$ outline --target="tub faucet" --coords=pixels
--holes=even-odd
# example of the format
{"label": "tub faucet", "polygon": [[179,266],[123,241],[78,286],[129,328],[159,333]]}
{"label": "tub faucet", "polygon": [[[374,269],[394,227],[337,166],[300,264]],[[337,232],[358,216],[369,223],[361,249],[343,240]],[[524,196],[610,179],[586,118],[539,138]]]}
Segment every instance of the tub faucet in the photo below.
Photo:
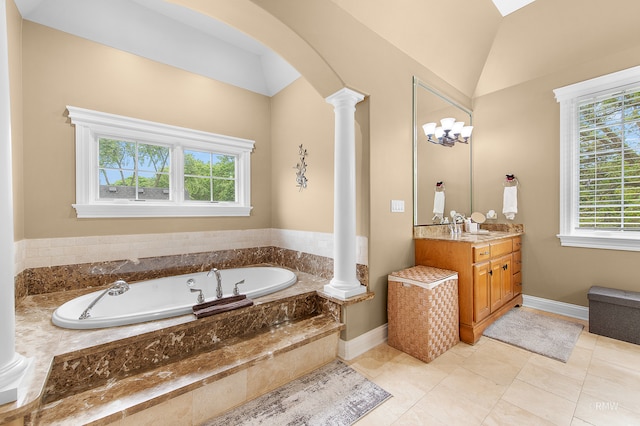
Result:
{"label": "tub faucet", "polygon": [[213,268],[208,272],[207,276],[211,276],[213,272],[216,276],[217,283],[216,294],[216,298],[220,299],[223,295],[222,286],[222,280],[220,272],[217,268]]}

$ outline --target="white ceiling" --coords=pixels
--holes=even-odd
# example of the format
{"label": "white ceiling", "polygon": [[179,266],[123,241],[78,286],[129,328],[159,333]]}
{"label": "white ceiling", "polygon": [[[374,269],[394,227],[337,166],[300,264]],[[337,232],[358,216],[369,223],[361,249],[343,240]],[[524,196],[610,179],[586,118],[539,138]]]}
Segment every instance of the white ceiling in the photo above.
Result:
{"label": "white ceiling", "polygon": [[252,38],[220,22],[181,6],[157,0],[14,0],[24,19],[185,70],[268,96],[274,95],[299,77],[299,73],[285,60]]}
{"label": "white ceiling", "polygon": [[503,17],[531,3],[536,0],[492,0],[494,4],[497,8]]}

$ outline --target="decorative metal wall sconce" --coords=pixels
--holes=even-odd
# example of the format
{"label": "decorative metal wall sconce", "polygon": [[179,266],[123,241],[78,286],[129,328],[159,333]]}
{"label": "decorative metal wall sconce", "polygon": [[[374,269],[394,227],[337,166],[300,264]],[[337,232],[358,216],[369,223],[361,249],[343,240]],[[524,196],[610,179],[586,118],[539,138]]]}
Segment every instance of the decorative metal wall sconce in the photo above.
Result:
{"label": "decorative metal wall sconce", "polygon": [[296,179],[297,187],[299,187],[299,192],[308,187],[307,186],[308,180],[305,175],[307,166],[305,159],[307,155],[307,150],[303,148],[302,143],[299,147],[300,162],[294,167],[297,171],[296,172]]}

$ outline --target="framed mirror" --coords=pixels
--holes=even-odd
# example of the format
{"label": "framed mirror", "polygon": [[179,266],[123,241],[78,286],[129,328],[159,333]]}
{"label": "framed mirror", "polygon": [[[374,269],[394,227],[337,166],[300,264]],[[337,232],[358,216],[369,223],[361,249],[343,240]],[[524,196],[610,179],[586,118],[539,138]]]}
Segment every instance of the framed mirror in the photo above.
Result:
{"label": "framed mirror", "polygon": [[[434,215],[434,203],[442,208],[444,217],[449,217],[450,211],[454,210],[468,217],[472,212],[472,144],[470,138],[468,144],[458,142],[450,146],[429,142],[422,126],[427,123],[435,123],[439,126],[442,118],[452,118],[472,126],[472,112],[414,77],[413,82],[413,122],[414,226],[440,224],[440,219]],[[436,196],[436,190],[443,190],[444,194]],[[437,182],[443,183],[437,188]],[[436,137],[431,138],[437,142]]]}

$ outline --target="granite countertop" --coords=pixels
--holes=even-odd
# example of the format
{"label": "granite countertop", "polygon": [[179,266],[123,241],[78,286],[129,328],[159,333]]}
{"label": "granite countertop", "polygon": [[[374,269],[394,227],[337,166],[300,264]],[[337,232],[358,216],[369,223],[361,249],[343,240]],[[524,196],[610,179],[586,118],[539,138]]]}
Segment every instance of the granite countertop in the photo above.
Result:
{"label": "granite countertop", "polygon": [[481,227],[482,233],[471,233],[465,232],[454,234],[450,232],[448,225],[418,226],[414,227],[414,239],[426,239],[450,241],[456,241],[470,243],[481,243],[488,242],[500,239],[512,237],[524,234],[524,227],[520,224],[483,224]]}

